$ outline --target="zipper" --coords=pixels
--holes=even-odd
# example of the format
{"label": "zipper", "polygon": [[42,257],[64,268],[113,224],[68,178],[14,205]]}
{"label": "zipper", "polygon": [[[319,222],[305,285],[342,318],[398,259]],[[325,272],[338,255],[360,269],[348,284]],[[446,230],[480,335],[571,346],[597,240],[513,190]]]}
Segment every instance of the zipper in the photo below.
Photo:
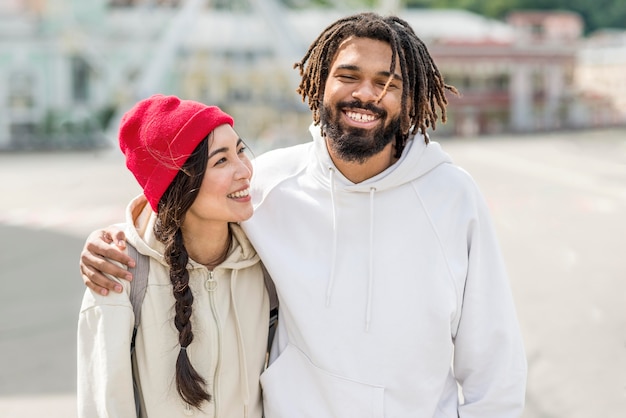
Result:
{"label": "zipper", "polygon": [[216,301],[216,291],[218,283],[215,279],[214,271],[209,270],[207,279],[205,282],[205,288],[208,292],[212,315],[216,325],[217,335],[217,356],[216,367],[213,380],[213,392],[212,396],[214,405],[215,418],[219,416],[218,399],[218,380],[221,364],[221,330],[219,316]]}

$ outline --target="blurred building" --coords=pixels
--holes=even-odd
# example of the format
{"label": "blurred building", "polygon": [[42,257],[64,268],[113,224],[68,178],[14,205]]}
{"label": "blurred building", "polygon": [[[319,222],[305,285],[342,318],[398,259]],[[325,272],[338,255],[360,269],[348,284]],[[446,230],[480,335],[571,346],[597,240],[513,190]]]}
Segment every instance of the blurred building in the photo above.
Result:
{"label": "blurred building", "polygon": [[[25,147],[92,146],[103,139],[97,134],[104,129],[114,137],[120,114],[140,98],[159,91],[222,106],[236,117],[236,127],[244,137],[265,140],[268,147],[304,141],[311,114],[295,92],[299,75],[291,66],[303,55],[311,41],[328,24],[352,11],[341,9],[287,9],[277,0],[187,0],[4,0],[0,5],[0,148]],[[582,22],[577,15],[565,12],[513,13],[506,22],[491,20],[465,11],[408,9],[399,11],[428,45],[447,81],[460,89],[461,97],[450,97],[449,124],[436,126],[438,135],[477,135],[505,132],[527,132],[620,123],[619,117],[600,120],[580,117],[602,107],[604,114],[613,105],[602,90],[584,91],[576,83],[577,56],[581,46]]]}
{"label": "blurred building", "polygon": [[[462,136],[490,134],[504,132],[526,132],[552,130],[579,126],[578,120],[573,116],[575,104],[573,77],[576,61],[576,56],[583,30],[582,20],[577,14],[565,12],[518,12],[510,14],[506,22],[496,22],[462,12],[456,12],[465,15],[455,23],[465,29],[468,21],[478,28],[471,33],[464,30],[452,36],[443,36],[431,40],[431,50],[448,82],[456,86],[461,91],[461,97],[451,97],[451,122],[447,128]],[[451,26],[449,21],[442,15],[437,22],[445,27]]]}
{"label": "blurred building", "polygon": [[[101,128],[112,108],[100,75],[101,59],[98,50],[103,41],[98,28],[98,19],[106,11],[96,3],[61,0],[3,0],[0,4],[0,148],[26,148],[91,147],[102,141]],[[95,35],[86,30],[90,24],[96,24]],[[91,20],[82,20],[82,16],[90,16]]]}
{"label": "blurred building", "polygon": [[585,124],[591,126],[603,126],[609,124],[623,124],[626,113],[626,31],[620,30],[610,30],[606,29],[595,33],[584,40],[577,56],[577,62],[575,74],[575,84],[579,90],[579,94],[585,96],[585,103],[590,104],[579,116],[584,119]]}

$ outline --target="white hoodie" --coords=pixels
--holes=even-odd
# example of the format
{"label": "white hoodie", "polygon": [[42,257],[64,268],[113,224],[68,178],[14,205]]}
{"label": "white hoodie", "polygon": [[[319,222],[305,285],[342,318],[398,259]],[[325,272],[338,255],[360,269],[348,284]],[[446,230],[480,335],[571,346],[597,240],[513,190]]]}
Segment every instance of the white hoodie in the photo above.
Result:
{"label": "white hoodie", "polygon": [[[409,141],[399,162],[373,178],[354,185],[334,167],[318,127],[312,125],[313,142],[263,154],[255,162],[254,198],[256,211],[252,219],[243,226],[276,283],[280,304],[280,319],[270,367],[261,377],[266,418],[327,418],[408,417],[415,418],[454,417],[497,418],[518,417],[523,409],[527,364],[505,268],[485,201],[470,175],[453,164],[437,143],[426,144],[420,135]],[[461,386],[464,402],[459,400],[457,384]]]}

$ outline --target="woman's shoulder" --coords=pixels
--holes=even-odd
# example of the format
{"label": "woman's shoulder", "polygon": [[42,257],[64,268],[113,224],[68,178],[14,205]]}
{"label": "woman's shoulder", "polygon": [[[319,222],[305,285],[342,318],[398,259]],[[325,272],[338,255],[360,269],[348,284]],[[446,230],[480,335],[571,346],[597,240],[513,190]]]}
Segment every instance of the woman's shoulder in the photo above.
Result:
{"label": "woman's shoulder", "polygon": [[[103,295],[90,289],[86,289],[83,297],[80,312],[82,313],[88,310],[100,307],[111,306],[109,307],[131,308],[132,306],[130,300],[131,282],[126,280],[122,280],[110,275],[107,275],[108,278],[121,284],[123,289],[121,293],[109,291],[107,295]],[[111,262],[118,263],[111,260]]]}

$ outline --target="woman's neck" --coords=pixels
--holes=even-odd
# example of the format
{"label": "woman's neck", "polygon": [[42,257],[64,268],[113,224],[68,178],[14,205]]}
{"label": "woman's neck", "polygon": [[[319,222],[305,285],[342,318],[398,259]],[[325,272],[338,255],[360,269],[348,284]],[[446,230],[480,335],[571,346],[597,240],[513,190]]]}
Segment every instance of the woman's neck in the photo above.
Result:
{"label": "woman's neck", "polygon": [[231,232],[228,223],[224,222],[219,225],[205,226],[183,224],[182,229],[184,243],[190,258],[212,270],[225,260],[231,245],[232,239]]}

